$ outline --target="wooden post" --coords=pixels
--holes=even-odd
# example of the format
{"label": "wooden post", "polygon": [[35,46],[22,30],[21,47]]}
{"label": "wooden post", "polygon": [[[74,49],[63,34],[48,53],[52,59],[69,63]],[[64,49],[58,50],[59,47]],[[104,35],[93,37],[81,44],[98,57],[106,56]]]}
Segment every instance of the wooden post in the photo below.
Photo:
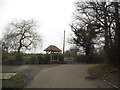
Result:
{"label": "wooden post", "polygon": [[59,53],[57,53],[57,62],[59,62]]}
{"label": "wooden post", "polygon": [[52,61],[54,61],[54,53],[53,51],[52,57]]}
{"label": "wooden post", "polygon": [[50,54],[50,65],[52,61],[52,51]]}
{"label": "wooden post", "polygon": [[46,51],[46,55],[47,54],[50,52]]}

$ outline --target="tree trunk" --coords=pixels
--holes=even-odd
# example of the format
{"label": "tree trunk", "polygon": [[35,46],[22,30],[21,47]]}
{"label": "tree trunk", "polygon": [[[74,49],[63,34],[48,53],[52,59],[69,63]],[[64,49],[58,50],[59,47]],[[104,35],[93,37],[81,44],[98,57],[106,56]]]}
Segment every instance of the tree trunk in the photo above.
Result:
{"label": "tree trunk", "polygon": [[22,49],[22,37],[19,42],[20,46],[19,44],[18,51],[19,54],[20,52],[21,47]]}
{"label": "tree trunk", "polygon": [[119,31],[120,27],[119,16],[118,6],[118,2],[114,2],[115,12],[115,21],[116,25],[115,36],[115,53],[116,53],[115,66],[116,66],[120,65],[119,61],[120,59],[119,50],[120,52],[120,41],[119,43],[120,37],[120,29]]}
{"label": "tree trunk", "polygon": [[107,15],[107,8],[105,7],[106,3],[107,2],[103,2],[103,6],[104,18],[104,24],[105,36],[104,34],[105,38],[105,59],[108,64],[109,62],[109,39],[108,32],[108,28]]}

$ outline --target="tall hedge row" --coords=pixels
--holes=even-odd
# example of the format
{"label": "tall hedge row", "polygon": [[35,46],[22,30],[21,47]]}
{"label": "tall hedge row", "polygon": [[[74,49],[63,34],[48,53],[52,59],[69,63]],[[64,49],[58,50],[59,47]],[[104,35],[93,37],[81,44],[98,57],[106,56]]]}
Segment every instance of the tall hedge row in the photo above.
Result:
{"label": "tall hedge row", "polygon": [[[5,65],[14,65],[29,64],[49,64],[50,62],[50,55],[48,54],[28,54],[18,53],[20,54],[16,53],[8,53],[10,54],[7,53],[3,53],[2,56],[2,64]],[[60,61],[57,63],[64,63],[63,56],[61,53],[59,56]]]}

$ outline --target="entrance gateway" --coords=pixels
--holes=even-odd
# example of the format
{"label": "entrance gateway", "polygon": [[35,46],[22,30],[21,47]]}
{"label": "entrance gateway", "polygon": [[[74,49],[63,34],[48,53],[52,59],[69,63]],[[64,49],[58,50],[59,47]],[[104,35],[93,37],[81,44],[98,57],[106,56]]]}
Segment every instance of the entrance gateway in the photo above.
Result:
{"label": "entrance gateway", "polygon": [[47,52],[45,53],[50,55],[50,63],[58,63],[60,59],[59,56],[59,55],[62,51],[57,47],[55,45],[51,45],[45,49],[46,50],[43,50]]}

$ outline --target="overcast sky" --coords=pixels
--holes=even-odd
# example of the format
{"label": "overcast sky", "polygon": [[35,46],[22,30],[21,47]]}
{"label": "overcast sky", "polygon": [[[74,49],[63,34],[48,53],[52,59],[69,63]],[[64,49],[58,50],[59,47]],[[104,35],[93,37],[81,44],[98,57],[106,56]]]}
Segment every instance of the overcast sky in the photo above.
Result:
{"label": "overcast sky", "polygon": [[2,37],[4,30],[8,23],[16,19],[23,19],[27,20],[30,19],[34,19],[38,21],[39,28],[39,32],[41,35],[43,40],[43,44],[42,48],[38,48],[36,52],[42,52],[43,50],[44,49],[50,45],[55,45],[59,47],[62,51],[63,43],[63,37],[64,29],[66,32],[66,46],[65,50],[69,49],[70,45],[71,44],[67,44],[67,38],[71,37],[70,36],[71,30],[69,26],[69,25],[72,21],[73,17],[73,13],[75,9],[75,5],[74,4],[75,0],[0,0],[0,38]]}

